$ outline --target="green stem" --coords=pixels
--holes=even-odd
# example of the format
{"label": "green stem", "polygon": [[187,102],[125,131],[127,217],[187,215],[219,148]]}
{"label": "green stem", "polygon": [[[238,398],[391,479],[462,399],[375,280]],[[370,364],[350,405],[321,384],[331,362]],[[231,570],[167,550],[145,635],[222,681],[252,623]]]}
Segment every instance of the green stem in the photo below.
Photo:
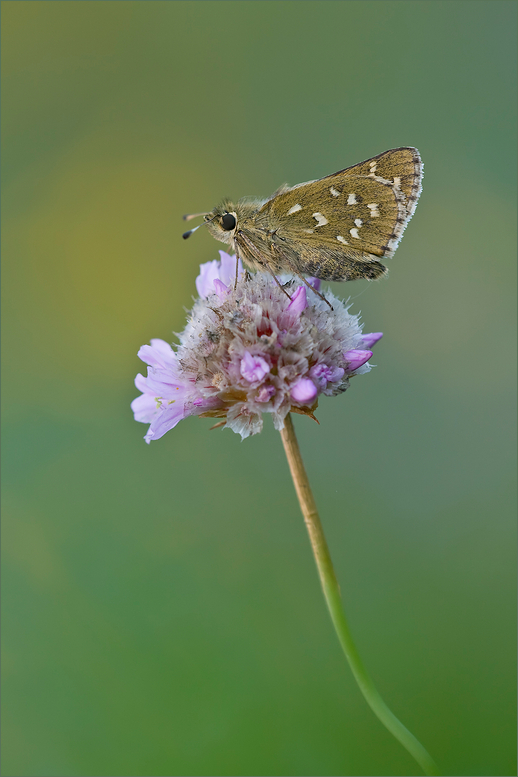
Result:
{"label": "green stem", "polygon": [[351,635],[342,604],[340,590],[323,530],[302,459],[290,413],[285,420],[284,429],[280,432],[300,505],[309,535],[327,605],[339,640],[354,676],[369,706],[388,730],[414,758],[421,767],[426,775],[440,775],[438,767],[424,747],[390,710],[376,688],[360,657]]}

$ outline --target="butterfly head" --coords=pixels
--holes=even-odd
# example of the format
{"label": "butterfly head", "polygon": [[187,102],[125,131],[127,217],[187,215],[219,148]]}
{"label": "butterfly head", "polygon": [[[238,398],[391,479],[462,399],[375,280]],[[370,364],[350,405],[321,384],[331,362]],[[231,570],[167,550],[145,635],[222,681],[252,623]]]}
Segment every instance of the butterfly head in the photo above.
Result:
{"label": "butterfly head", "polygon": [[228,244],[232,244],[238,227],[239,218],[236,206],[228,200],[224,200],[209,213],[205,215],[204,220],[208,227],[209,232],[218,240]]}

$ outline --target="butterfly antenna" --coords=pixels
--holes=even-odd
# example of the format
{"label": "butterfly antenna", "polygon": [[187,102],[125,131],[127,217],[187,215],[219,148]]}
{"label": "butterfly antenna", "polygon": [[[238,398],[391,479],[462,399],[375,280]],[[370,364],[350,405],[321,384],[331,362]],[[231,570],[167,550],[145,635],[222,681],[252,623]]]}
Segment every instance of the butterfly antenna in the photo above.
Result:
{"label": "butterfly antenna", "polygon": [[[217,214],[215,216],[207,221],[205,221],[201,224],[194,228],[182,234],[183,239],[187,239],[198,229],[203,226],[209,223],[215,219]],[[209,214],[194,214],[188,215],[183,217],[184,220],[188,220],[197,216],[207,215]]]}

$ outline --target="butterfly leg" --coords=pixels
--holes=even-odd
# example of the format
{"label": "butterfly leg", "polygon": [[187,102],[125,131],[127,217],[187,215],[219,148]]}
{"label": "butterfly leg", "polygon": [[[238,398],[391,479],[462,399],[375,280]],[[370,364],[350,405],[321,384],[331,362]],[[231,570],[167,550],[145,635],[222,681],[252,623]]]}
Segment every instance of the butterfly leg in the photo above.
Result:
{"label": "butterfly leg", "polygon": [[293,274],[295,275],[322,300],[328,305],[331,310],[333,310],[333,308],[329,301],[316,289],[312,286],[302,274],[300,274],[290,261],[288,257],[280,251],[278,247],[274,245],[274,249],[279,253],[280,253],[283,258]]}
{"label": "butterfly leg", "polygon": [[273,271],[269,270],[270,273],[278,286],[288,298],[289,299],[291,300],[292,298],[288,293],[284,287],[280,282],[277,277],[274,273]]}
{"label": "butterfly leg", "polygon": [[235,247],[236,266],[236,270],[234,287],[234,291],[236,290],[238,281],[239,265],[239,254],[237,248],[237,246],[233,246]]}
{"label": "butterfly leg", "polygon": [[293,271],[306,285],[309,288],[322,300],[329,306],[331,310],[334,310],[330,302],[326,299],[324,295],[323,295],[309,283],[305,277],[297,272]]}

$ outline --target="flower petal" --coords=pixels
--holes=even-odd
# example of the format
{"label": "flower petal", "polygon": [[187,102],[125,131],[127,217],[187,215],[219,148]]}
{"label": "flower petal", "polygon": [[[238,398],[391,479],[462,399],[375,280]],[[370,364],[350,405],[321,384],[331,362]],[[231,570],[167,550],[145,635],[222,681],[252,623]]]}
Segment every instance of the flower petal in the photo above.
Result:
{"label": "flower petal", "polygon": [[151,346],[166,357],[170,358],[172,354],[174,357],[174,351],[169,343],[161,339],[157,338],[150,339]]}
{"label": "flower petal", "polygon": [[374,333],[364,334],[361,336],[362,344],[368,348],[370,348],[380,340],[383,336],[383,332],[378,332]]}
{"label": "flower petal", "polygon": [[300,403],[307,403],[312,401],[316,397],[318,390],[314,382],[308,378],[301,378],[291,389],[290,395],[293,400]]}
{"label": "flower petal", "polygon": [[197,291],[200,298],[205,298],[215,291],[213,283],[218,276],[218,263],[216,259],[212,261],[200,265],[200,273],[197,277],[195,282]]}
{"label": "flower petal", "polygon": [[269,402],[271,398],[275,395],[276,391],[275,387],[271,385],[263,385],[254,399],[258,402],[263,403]]}
{"label": "flower petal", "polygon": [[[215,282],[217,279],[227,287],[235,282],[236,270],[236,259],[235,255],[229,255],[224,250],[219,251],[221,261],[215,260],[200,265],[200,273],[196,279],[196,286],[198,293],[201,298],[207,298],[210,294],[217,293]],[[238,261],[238,277],[243,274],[243,267],[240,258]]]}
{"label": "flower petal", "polygon": [[[236,275],[236,255],[231,255],[220,249],[219,253],[221,258],[218,273],[219,280],[227,286],[234,286]],[[240,258],[238,261],[238,279],[243,273],[243,267]]]}
{"label": "flower petal", "polygon": [[176,354],[168,344],[162,340],[154,339],[151,345],[145,345],[140,348],[137,355],[143,361],[147,364],[152,367],[167,368],[174,364],[176,360]]}
{"label": "flower petal", "polygon": [[353,372],[367,362],[372,356],[373,352],[369,350],[361,350],[353,349],[344,353],[344,357],[348,363],[347,370],[349,372]]}
{"label": "flower petal", "polygon": [[308,304],[307,299],[306,290],[306,286],[301,286],[296,289],[289,303],[286,308],[286,312],[299,315],[305,310]]}
{"label": "flower petal", "polygon": [[171,400],[177,400],[181,395],[182,399],[188,387],[174,375],[170,371],[148,368],[148,375],[146,381],[146,391],[156,396]]}
{"label": "flower petal", "polygon": [[150,394],[143,394],[131,402],[131,408],[134,414],[134,420],[145,423],[150,423],[157,412],[157,406],[156,399]]}
{"label": "flower petal", "polygon": [[139,373],[135,378],[135,385],[138,390],[144,393],[148,393],[147,384],[147,380],[143,375]]}
{"label": "flower petal", "polygon": [[185,416],[183,403],[176,403],[172,405],[163,405],[158,411],[152,421],[147,433],[144,438],[147,443],[160,438],[168,431],[175,427]]}
{"label": "flower petal", "polygon": [[256,383],[262,381],[265,376],[270,372],[270,366],[266,360],[260,356],[254,356],[249,351],[245,350],[243,357],[240,364],[240,371],[242,376],[250,383]]}
{"label": "flower petal", "polygon": [[217,278],[214,281],[214,289],[219,298],[223,298],[227,294],[229,290],[229,286],[225,285],[225,284]]}
{"label": "flower petal", "polygon": [[322,390],[326,388],[328,382],[336,382],[342,378],[345,372],[343,368],[335,366],[330,366],[323,363],[320,363],[313,366],[310,370],[309,375],[317,384]]}

